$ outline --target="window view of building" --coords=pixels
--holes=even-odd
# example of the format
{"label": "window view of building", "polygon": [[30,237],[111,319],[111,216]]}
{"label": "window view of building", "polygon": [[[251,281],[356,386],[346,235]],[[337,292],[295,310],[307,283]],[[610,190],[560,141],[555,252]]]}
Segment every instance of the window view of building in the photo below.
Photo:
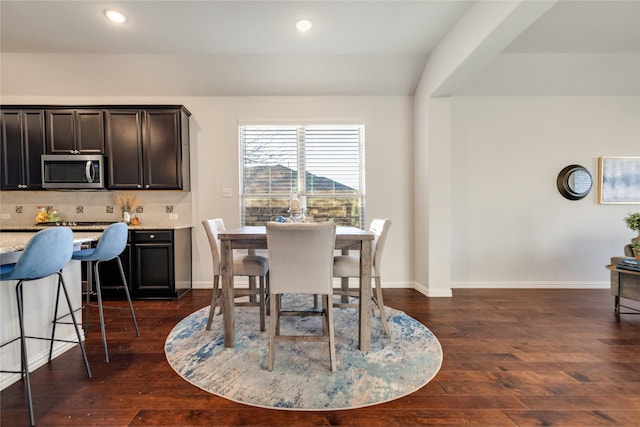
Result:
{"label": "window view of building", "polygon": [[334,221],[338,225],[361,226],[364,222],[364,125],[240,125],[239,130],[241,169],[241,225],[261,225],[280,216],[288,217],[291,200],[295,198],[301,200],[307,217],[312,217],[314,221]]}

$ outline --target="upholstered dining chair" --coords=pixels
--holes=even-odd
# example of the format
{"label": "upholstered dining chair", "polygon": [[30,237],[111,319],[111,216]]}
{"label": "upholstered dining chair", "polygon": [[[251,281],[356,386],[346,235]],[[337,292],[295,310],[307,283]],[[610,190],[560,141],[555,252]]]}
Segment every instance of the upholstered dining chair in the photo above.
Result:
{"label": "upholstered dining chair", "polygon": [[[234,276],[245,276],[249,278],[249,289],[236,289],[234,286],[234,297],[250,296],[249,302],[241,301],[234,302],[236,306],[258,305],[260,312],[260,330],[265,331],[265,315],[266,309],[267,291],[269,283],[269,263],[265,256],[236,254],[234,250],[233,268]],[[218,238],[219,233],[225,231],[224,221],[220,218],[202,220],[202,223],[205,229],[208,239],[212,256],[213,266],[213,290],[209,315],[207,323],[206,330],[210,330],[215,310],[219,303],[222,308],[219,282],[221,273],[221,262],[220,241]],[[259,286],[256,290],[255,283],[255,277],[259,277]]]}
{"label": "upholstered dining chair", "polygon": [[[381,283],[381,262],[383,249],[391,223],[390,219],[373,219],[368,230],[375,234],[372,244],[372,277],[374,278],[376,291],[373,300],[379,311],[382,324],[386,334],[390,336],[390,332],[384,308],[384,304]],[[347,298],[333,304],[337,306],[357,307],[357,304],[349,303],[348,296],[357,297],[359,293],[355,290],[349,289],[349,278],[359,278],[360,274],[360,265],[358,257],[347,255],[342,255],[334,257],[333,276],[342,278],[341,288],[333,291],[335,295],[340,295]]]}
{"label": "upholstered dining chair", "polygon": [[[22,253],[15,264],[1,265],[0,270],[0,281],[17,280],[16,288],[17,310],[20,332],[20,337],[5,343],[1,347],[20,339],[21,371],[1,371],[20,373],[24,381],[27,394],[30,424],[34,426],[35,422],[29,372],[26,339],[31,338],[50,340],[49,362],[51,363],[54,341],[71,342],[77,342],[55,338],[55,327],[58,316],[58,306],[61,289],[64,293],[70,316],[74,326],[78,343],[80,347],[88,377],[92,376],[82,339],[69,295],[61,270],[71,259],[74,244],[72,231],[67,227],[58,227],[43,230],[37,233],[29,240]],[[51,338],[33,337],[25,335],[24,303],[23,290],[25,283],[48,277],[53,275],[58,275],[58,287],[56,296]]]}
{"label": "upholstered dining chair", "polygon": [[[270,317],[268,370],[272,371],[274,366],[275,344],[282,341],[303,341],[328,342],[329,348],[331,372],[336,370],[332,297],[333,287],[332,283],[333,257],[336,228],[334,223],[299,223],[291,224],[270,222],[266,224],[267,243],[270,268]],[[280,329],[280,316],[304,316],[306,315],[321,315],[323,323],[322,335],[282,335]],[[322,295],[322,311],[282,311],[282,294]]]}
{"label": "upholstered dining chair", "polygon": [[124,222],[118,222],[110,225],[104,230],[99,239],[95,248],[82,249],[73,253],[72,259],[87,262],[88,269],[87,282],[87,300],[85,305],[87,322],[89,317],[90,297],[91,271],[93,271],[93,279],[98,305],[101,332],[105,357],[105,361],[109,363],[109,358],[107,344],[100,279],[99,269],[100,263],[112,260],[116,260],[120,273],[122,282],[121,286],[124,290],[135,330],[136,336],[140,335],[133,306],[131,300],[127,282],[119,256],[125,249],[128,238],[128,227]]}

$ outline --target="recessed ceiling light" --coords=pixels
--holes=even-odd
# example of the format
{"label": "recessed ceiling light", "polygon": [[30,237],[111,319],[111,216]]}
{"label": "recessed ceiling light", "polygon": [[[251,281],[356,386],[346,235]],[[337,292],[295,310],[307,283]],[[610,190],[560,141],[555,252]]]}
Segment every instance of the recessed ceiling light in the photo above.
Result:
{"label": "recessed ceiling light", "polygon": [[113,10],[106,10],[105,9],[104,14],[110,21],[117,23],[123,23],[127,22],[127,17],[123,14],[117,11]]}
{"label": "recessed ceiling light", "polygon": [[298,31],[302,32],[306,32],[311,30],[313,26],[313,22],[308,19],[301,19],[297,21],[295,25]]}

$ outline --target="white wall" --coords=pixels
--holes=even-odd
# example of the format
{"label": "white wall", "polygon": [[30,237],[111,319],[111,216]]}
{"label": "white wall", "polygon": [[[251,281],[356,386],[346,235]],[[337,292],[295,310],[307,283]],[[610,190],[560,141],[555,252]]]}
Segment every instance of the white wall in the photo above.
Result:
{"label": "white wall", "polygon": [[[412,143],[412,97],[394,97],[238,97],[192,98],[184,102],[192,113],[192,160],[196,162],[193,169],[194,215],[194,279],[196,286],[207,285],[211,279],[209,246],[200,222],[204,219],[221,216],[228,228],[238,226],[240,215],[238,170],[239,166],[237,125],[239,121],[352,121],[365,123],[366,220],[376,217],[390,218],[393,224],[386,245],[384,260],[384,286],[408,286],[412,279],[411,248],[413,236],[411,225],[412,177],[411,159]],[[233,198],[221,198],[222,187],[233,188]]]}
{"label": "white wall", "polygon": [[[608,270],[603,269],[611,256],[622,254],[623,246],[636,234],[625,227],[623,219],[629,211],[639,211],[640,205],[602,205],[597,203],[598,157],[640,156],[640,104],[637,97],[452,97],[451,101],[452,179],[452,287],[530,286],[569,287],[609,286]],[[557,191],[556,178],[560,170],[570,164],[581,164],[590,171],[594,179],[594,188],[584,200],[567,201]]]}
{"label": "white wall", "polygon": [[[411,286],[413,278],[411,257],[413,236],[411,223],[412,179],[413,99],[407,96],[355,97],[66,97],[2,96],[2,104],[183,104],[193,113],[190,120],[191,145],[193,218],[193,275],[194,287],[210,287],[212,280],[210,249],[201,222],[204,218],[223,217],[227,228],[239,226],[240,214],[238,192],[238,142],[237,127],[238,121],[264,120],[269,121],[354,121],[365,124],[366,200],[366,222],[375,217],[389,217],[393,223],[385,248],[383,282],[385,286]],[[233,198],[222,198],[222,187],[233,188]],[[154,192],[154,203],[161,203],[157,198],[161,192]],[[39,204],[47,204],[45,199]]]}

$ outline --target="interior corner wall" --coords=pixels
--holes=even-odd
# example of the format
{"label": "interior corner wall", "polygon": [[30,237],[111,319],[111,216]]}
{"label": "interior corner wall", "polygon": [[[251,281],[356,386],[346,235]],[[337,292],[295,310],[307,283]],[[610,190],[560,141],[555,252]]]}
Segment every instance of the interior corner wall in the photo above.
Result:
{"label": "interior corner wall", "polygon": [[413,276],[416,288],[428,296],[429,268],[430,245],[428,239],[431,219],[429,215],[430,210],[429,189],[430,169],[429,130],[429,97],[426,85],[424,75],[414,95],[414,112],[413,165],[413,221],[412,228],[414,233],[412,250],[413,264]]}
{"label": "interior corner wall", "polygon": [[[609,272],[604,268],[612,256],[623,255],[623,246],[636,234],[625,227],[623,219],[628,212],[640,210],[639,204],[598,204],[598,156],[615,157],[640,156],[640,104],[638,96],[616,97],[455,97],[451,98],[452,184],[452,287],[557,287],[570,288],[609,287]],[[594,184],[590,194],[582,200],[573,201],[563,198],[557,190],[556,179],[561,169],[570,164],[581,164],[591,172]]]}

